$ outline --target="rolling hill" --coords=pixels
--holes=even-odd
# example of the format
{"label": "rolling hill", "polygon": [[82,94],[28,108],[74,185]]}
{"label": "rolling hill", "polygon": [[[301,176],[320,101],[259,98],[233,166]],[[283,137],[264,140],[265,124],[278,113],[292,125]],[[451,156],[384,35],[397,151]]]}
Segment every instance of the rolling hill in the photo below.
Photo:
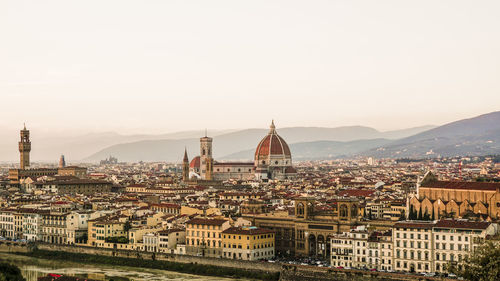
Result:
{"label": "rolling hill", "polygon": [[419,133],[361,153],[363,155],[367,155],[376,157],[399,158],[413,158],[434,157],[441,156],[445,157],[454,156],[462,156],[466,155],[470,156],[494,154],[500,154],[500,111],[498,111],[471,118],[457,121],[440,126],[424,132]]}
{"label": "rolling hill", "polygon": [[[353,143],[349,144],[343,143],[358,140],[368,140],[403,137],[424,131],[434,126],[426,126],[402,130],[384,132],[380,132],[372,128],[360,126],[350,126],[348,127],[329,128],[315,127],[294,127],[278,129],[278,133],[290,144],[297,143],[298,152],[308,150],[311,154],[320,157],[322,153],[330,151],[329,155],[338,154],[343,146],[345,150],[350,145],[349,153],[372,148],[373,144],[382,145],[388,143],[379,141]],[[84,161],[95,162],[105,158],[110,155],[117,157],[120,161],[132,162],[137,161],[159,161],[180,162],[184,148],[186,146],[190,157],[199,154],[199,138],[194,138],[180,139],[146,140],[113,145],[97,152],[88,157]],[[214,136],[213,150],[215,159],[230,159],[225,156],[234,155],[229,158],[243,157],[239,160],[252,160],[248,151],[254,149],[258,143],[267,133],[268,129],[247,129]],[[331,141],[327,144],[318,141]],[[234,154],[242,152],[240,156]],[[306,153],[302,153],[306,159]]]}

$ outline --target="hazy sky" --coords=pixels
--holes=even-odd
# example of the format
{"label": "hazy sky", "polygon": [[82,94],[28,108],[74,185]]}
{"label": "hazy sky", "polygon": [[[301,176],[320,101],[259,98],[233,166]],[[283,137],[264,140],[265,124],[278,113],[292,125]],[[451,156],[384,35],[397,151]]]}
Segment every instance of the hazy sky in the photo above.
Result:
{"label": "hazy sky", "polygon": [[440,124],[500,109],[500,1],[401,1],[334,1],[270,1],[212,1],[165,0],[153,1],[88,1],[44,1],[0,0],[0,127],[20,127],[25,120],[31,127],[53,130],[113,130],[124,133],[142,132],[155,133],[181,130],[267,127],[273,117],[278,127],[364,125],[384,130],[431,124]]}

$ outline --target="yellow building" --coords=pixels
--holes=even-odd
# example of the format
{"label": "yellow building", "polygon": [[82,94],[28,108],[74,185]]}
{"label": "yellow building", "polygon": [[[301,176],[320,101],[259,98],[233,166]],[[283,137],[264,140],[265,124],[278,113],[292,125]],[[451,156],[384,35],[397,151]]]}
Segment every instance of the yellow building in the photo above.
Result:
{"label": "yellow building", "polygon": [[88,245],[90,246],[105,247],[106,242],[110,241],[109,239],[113,237],[117,238],[122,237],[127,238],[127,231],[125,231],[125,223],[118,220],[107,217],[102,217],[97,219],[88,221]]}
{"label": "yellow building", "polygon": [[213,257],[222,257],[222,232],[231,226],[229,220],[219,219],[195,218],[186,222],[186,254],[191,255]]}
{"label": "yellow building", "polygon": [[274,257],[275,253],[274,244],[275,246],[275,234],[272,230],[250,226],[244,226],[242,227],[232,227],[222,232],[223,254],[224,258],[243,260],[251,260],[270,259]]}

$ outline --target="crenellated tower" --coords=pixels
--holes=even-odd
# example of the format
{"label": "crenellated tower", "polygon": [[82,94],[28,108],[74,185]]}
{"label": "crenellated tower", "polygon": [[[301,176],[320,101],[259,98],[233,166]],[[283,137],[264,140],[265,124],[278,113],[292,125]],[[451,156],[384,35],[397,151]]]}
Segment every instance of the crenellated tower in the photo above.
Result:
{"label": "crenellated tower", "polygon": [[65,158],[64,155],[61,155],[59,161],[59,168],[65,168],[66,166]]}
{"label": "crenellated tower", "polygon": [[27,130],[25,124],[23,130],[20,131],[20,137],[21,139],[19,143],[20,161],[20,168],[24,170],[30,167],[30,157],[31,145],[30,138],[29,134],[30,134],[29,130]]}

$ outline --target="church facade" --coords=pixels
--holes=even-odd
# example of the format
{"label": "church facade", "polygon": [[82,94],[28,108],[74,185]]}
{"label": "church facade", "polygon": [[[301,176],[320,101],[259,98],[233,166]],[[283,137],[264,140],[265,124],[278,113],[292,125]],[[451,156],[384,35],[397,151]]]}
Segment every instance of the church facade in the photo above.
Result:
{"label": "church facade", "polygon": [[283,180],[292,178],[296,175],[296,171],[292,165],[292,158],[290,150],[284,139],[277,134],[274,122],[272,122],[269,133],[261,140],[257,146],[255,153],[255,157],[253,162],[218,162],[213,159],[212,154],[212,145],[213,139],[207,136],[200,138],[200,156],[196,156],[189,162],[186,150],[183,162],[183,177],[184,181],[193,179],[202,180],[219,180],[219,181],[232,179],[237,180]]}
{"label": "church facade", "polygon": [[482,220],[496,220],[500,219],[500,183],[480,182],[448,181],[443,181],[439,180],[429,171],[417,185],[417,193],[409,199],[408,203],[410,212],[429,219],[436,220],[443,217],[464,218],[476,218]]}

